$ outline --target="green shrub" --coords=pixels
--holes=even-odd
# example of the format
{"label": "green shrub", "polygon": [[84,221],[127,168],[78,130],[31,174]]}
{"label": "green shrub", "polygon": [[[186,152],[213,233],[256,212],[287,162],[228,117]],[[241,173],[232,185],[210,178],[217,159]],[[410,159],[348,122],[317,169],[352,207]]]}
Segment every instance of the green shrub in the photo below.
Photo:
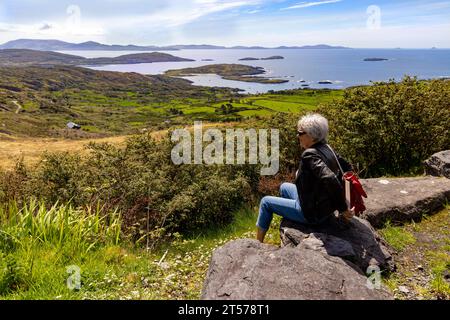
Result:
{"label": "green shrub", "polygon": [[[401,82],[375,83],[374,85],[347,89],[344,94],[344,98],[325,105],[321,105],[317,112],[323,115],[329,120],[330,130],[329,142],[339,153],[353,164],[363,177],[377,177],[386,175],[399,176],[418,174],[423,172],[422,162],[435,153],[444,150],[450,149],[450,81],[437,80],[429,81],[421,81],[407,77]],[[299,114],[278,114],[265,122],[264,127],[278,128],[280,132],[280,173],[275,179],[281,181],[285,178],[292,177],[298,167],[301,151],[296,133],[297,122],[304,113]],[[276,192],[275,182],[272,191]],[[267,187],[267,177],[264,183]]]}
{"label": "green shrub", "polygon": [[419,81],[415,78],[405,77],[401,83],[390,82],[384,83],[376,83],[372,86],[354,88],[346,90],[344,99],[328,105],[322,106],[318,111],[329,119],[331,134],[330,140],[341,153],[361,168],[363,176],[372,177],[387,175],[395,176],[422,173],[422,162],[434,153],[450,148],[450,82],[442,80],[424,81]]}
{"label": "green shrub", "polygon": [[[76,207],[91,207],[101,203],[104,213],[117,209],[122,213],[124,231],[134,236],[135,240],[147,237],[150,233],[158,238],[174,231],[189,232],[214,225],[222,225],[231,221],[233,211],[246,201],[250,199],[259,179],[258,167],[247,165],[234,166],[218,165],[211,166],[201,165],[174,165],[171,159],[171,151],[174,145],[168,137],[156,142],[150,135],[146,134],[130,138],[123,149],[109,144],[90,144],[88,155],[81,156],[64,153],[44,154],[41,163],[33,170],[27,170],[27,175],[21,175],[19,170],[8,173],[12,178],[20,175],[22,187],[14,198],[26,203],[30,198],[40,199],[49,204],[57,202],[70,204]],[[0,182],[0,189],[7,195],[12,185]]]}

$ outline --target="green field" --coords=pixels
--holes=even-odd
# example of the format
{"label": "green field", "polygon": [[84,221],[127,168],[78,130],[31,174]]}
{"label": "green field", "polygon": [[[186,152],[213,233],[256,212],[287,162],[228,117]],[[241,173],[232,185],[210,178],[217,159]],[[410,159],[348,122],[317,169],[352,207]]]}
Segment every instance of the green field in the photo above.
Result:
{"label": "green field", "polygon": [[215,121],[239,121],[257,116],[265,117],[278,112],[297,113],[306,110],[314,110],[321,104],[330,102],[343,96],[343,91],[335,90],[318,90],[306,89],[256,95],[244,95],[232,90],[193,86],[185,80],[163,76],[148,76],[98,71],[72,67],[59,67],[51,68],[29,67],[25,68],[4,67],[0,69],[0,133],[7,136],[36,137],[58,137],[63,136],[66,123],[72,121],[81,125],[83,129],[79,135],[90,137],[131,134],[143,129],[163,129],[172,125],[182,125],[193,120]]}

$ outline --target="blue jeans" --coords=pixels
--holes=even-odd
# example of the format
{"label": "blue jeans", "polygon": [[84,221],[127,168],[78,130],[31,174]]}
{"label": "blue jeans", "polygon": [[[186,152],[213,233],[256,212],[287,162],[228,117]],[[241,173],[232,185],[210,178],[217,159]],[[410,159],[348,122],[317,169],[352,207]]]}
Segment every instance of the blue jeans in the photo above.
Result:
{"label": "blue jeans", "polygon": [[256,226],[265,231],[269,229],[273,216],[273,212],[289,220],[300,223],[306,224],[307,222],[302,211],[298,196],[296,185],[291,183],[283,183],[280,188],[281,199],[280,197],[265,196],[261,201],[258,220]]}

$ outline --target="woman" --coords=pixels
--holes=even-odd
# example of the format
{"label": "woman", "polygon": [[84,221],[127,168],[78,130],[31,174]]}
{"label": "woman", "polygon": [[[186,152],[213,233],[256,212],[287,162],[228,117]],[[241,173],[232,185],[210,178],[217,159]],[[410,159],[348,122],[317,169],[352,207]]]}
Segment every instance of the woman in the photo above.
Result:
{"label": "woman", "polygon": [[299,223],[317,225],[324,223],[338,210],[342,219],[347,222],[354,216],[353,209],[349,209],[346,201],[342,184],[342,174],[339,164],[345,172],[352,171],[351,165],[337,154],[328,146],[326,141],[329,130],[327,119],[318,114],[312,114],[302,117],[298,124],[298,136],[301,147],[305,149],[301,159],[300,166],[296,176],[295,184],[289,183],[283,183],[280,188],[281,197],[264,197],[261,202],[257,226],[257,239],[262,243],[275,213],[285,218]]}

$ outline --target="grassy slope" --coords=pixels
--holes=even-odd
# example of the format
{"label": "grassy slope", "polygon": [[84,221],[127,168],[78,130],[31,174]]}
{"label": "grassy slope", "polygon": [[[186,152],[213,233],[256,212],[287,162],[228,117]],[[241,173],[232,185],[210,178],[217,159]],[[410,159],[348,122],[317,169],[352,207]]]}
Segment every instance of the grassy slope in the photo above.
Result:
{"label": "grassy slope", "polygon": [[[314,90],[297,90],[287,94],[270,94],[254,96],[240,96],[230,90],[191,86],[188,81],[162,76],[144,76],[139,74],[96,71],[82,68],[66,67],[44,68],[33,67],[25,68],[4,68],[0,69],[0,136],[66,137],[68,134],[64,129],[67,122],[73,121],[83,126],[83,130],[78,135],[82,138],[135,133],[141,128],[163,128],[165,120],[170,120],[172,124],[183,124],[193,119],[208,121],[225,121],[243,119],[256,116],[267,116],[276,112],[295,112],[315,109],[319,104],[342,96],[342,91]],[[230,102],[235,107],[231,113],[222,113],[219,107]]]}
{"label": "grassy slope", "polygon": [[[134,73],[123,73],[96,71],[82,68],[68,67],[40,68],[36,67],[22,68],[4,68],[0,69],[0,133],[12,135],[33,136],[59,136],[68,121],[74,121],[80,124],[88,134],[107,135],[127,134],[135,132],[137,128],[155,127],[169,119],[175,121],[180,117],[171,113],[169,109],[199,104],[203,106],[209,101],[216,101],[220,99],[229,99],[231,91],[227,89],[215,89],[192,86],[188,81],[160,76],[146,76]],[[23,106],[20,111],[18,105]]]}
{"label": "grassy slope", "polygon": [[[123,135],[125,136],[117,136],[102,138],[70,139],[42,138],[10,138],[0,141],[0,168],[7,169],[13,168],[19,159],[23,160],[27,164],[32,164],[38,162],[44,152],[62,152],[81,153],[86,152],[87,145],[92,142],[97,143],[110,143],[116,145],[123,145],[127,138],[132,136]],[[213,123],[202,122],[203,129],[215,127],[216,128],[234,126],[239,124],[231,122]],[[158,139],[164,135],[167,135],[168,130],[159,130],[151,132],[152,137]],[[191,130],[194,126],[188,126]]]}
{"label": "grassy slope", "polygon": [[[3,266],[0,276],[0,282],[15,277],[18,284],[12,291],[0,293],[0,299],[199,299],[211,255],[214,249],[234,239],[255,237],[255,223],[257,216],[257,206],[244,208],[237,212],[233,223],[224,227],[207,230],[203,233],[176,240],[149,251],[145,249],[145,238],[138,248],[124,239],[116,243],[103,243],[86,252],[68,245],[58,245],[49,241],[41,243],[36,239],[30,242],[30,237],[19,239],[23,245],[8,258],[15,261],[14,267],[8,269]],[[384,279],[385,283],[395,292],[398,299],[450,299],[450,287],[447,279],[450,266],[449,228],[450,208],[447,209],[431,217],[425,218],[421,223],[409,224],[402,227],[387,227],[380,231],[390,244],[397,248],[398,252],[395,258],[399,269],[396,273]],[[66,283],[68,277],[67,266],[77,265],[81,271],[81,290],[68,290]],[[281,220],[276,216],[267,236],[267,242],[276,245],[280,244],[278,227]],[[412,293],[406,295],[397,289],[401,286],[407,286]]]}
{"label": "grassy slope", "polygon": [[[236,213],[234,222],[230,225],[220,228],[208,230],[204,233],[177,240],[150,251],[135,247],[124,239],[117,243],[106,241],[88,251],[82,248],[74,248],[70,242],[73,237],[68,237],[67,242],[41,241],[36,237],[32,238],[25,236],[18,238],[20,245],[8,257],[4,254],[0,270],[0,291],[1,299],[169,299],[199,299],[211,255],[214,249],[231,240],[246,237],[254,238],[256,217],[255,208],[244,208]],[[69,290],[66,284],[68,276],[67,267],[75,265],[81,269],[81,290]],[[279,244],[278,226],[280,220],[276,218],[267,237],[268,243]],[[78,230],[77,227],[88,229],[88,224],[77,223],[72,228]],[[65,234],[72,234],[72,230],[64,229]],[[100,238],[106,238],[103,232],[98,232]],[[4,220],[1,227],[7,231],[12,229],[6,229]],[[55,221],[56,234],[60,230]],[[9,285],[9,289],[5,290],[5,283]],[[35,225],[40,225],[36,217]],[[146,243],[144,238],[141,245]]]}
{"label": "grassy slope", "polygon": [[[387,284],[394,292],[397,299],[450,299],[450,205],[447,208],[436,215],[425,217],[422,222],[409,224],[400,227],[388,226],[381,231],[382,235],[391,246],[397,250],[394,258],[397,264],[398,271],[386,279]],[[399,287],[406,287],[407,290],[399,290]]]}

